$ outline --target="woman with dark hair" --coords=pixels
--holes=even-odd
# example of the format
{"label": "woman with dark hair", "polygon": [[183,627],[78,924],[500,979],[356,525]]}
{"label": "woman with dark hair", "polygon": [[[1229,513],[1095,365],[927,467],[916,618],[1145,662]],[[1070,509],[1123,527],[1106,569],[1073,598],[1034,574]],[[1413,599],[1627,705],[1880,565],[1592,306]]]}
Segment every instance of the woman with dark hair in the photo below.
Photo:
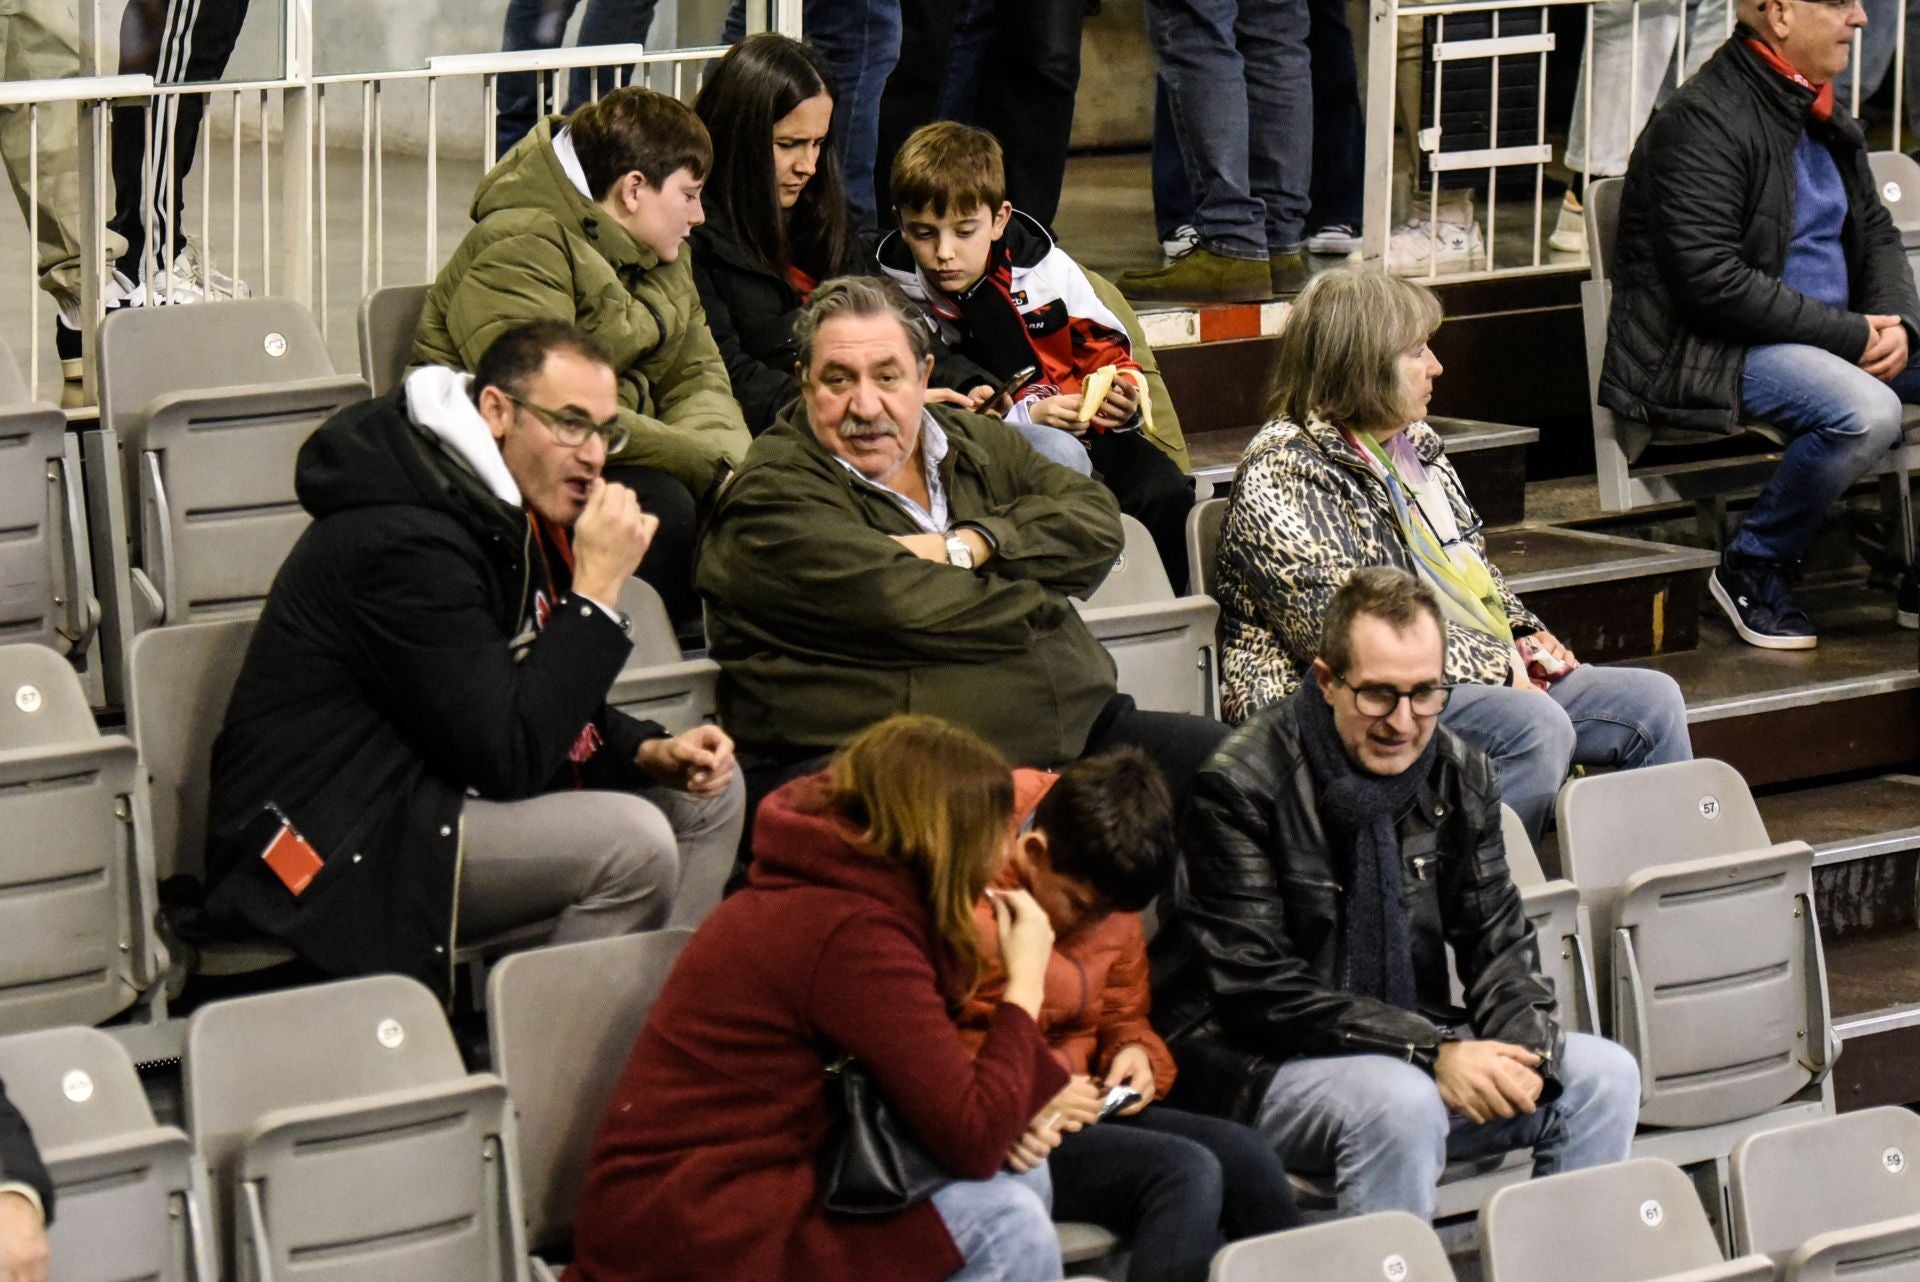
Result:
{"label": "woman with dark hair", "polygon": [[[768,797],[759,811],[747,884],[707,918],[674,967],[612,1095],[592,1151],[576,1218],[573,1282],[878,1279],[894,1282],[1044,1282],[1062,1275],[1044,1158],[1059,1136],[1033,1123],[1058,1114],[1069,1075],[1049,1051],[1038,1024],[1054,936],[1047,915],[1025,889],[995,890],[996,973],[1004,976],[972,1054],[951,1017],[985,968],[975,906],[1005,862],[1015,791],[1006,759],[971,731],[930,716],[897,716],[861,732],[819,773],[793,781]],[[847,1215],[824,1206],[823,1154],[834,1142],[828,1067],[847,1056],[863,1068],[896,1125],[951,1180],[893,1214]]]}
{"label": "woman with dark hair", "polygon": [[[869,247],[856,235],[849,215],[834,127],[836,89],[832,69],[819,50],[771,32],[741,40],[717,63],[693,105],[714,143],[714,166],[702,196],[707,221],[692,234],[694,276],[710,330],[718,345],[750,432],[759,435],[798,394],[792,324],[818,282],[844,274],[878,275]],[[973,398],[938,389],[928,399],[970,406],[983,398],[988,380],[978,368],[937,351],[936,382],[981,389]]]}

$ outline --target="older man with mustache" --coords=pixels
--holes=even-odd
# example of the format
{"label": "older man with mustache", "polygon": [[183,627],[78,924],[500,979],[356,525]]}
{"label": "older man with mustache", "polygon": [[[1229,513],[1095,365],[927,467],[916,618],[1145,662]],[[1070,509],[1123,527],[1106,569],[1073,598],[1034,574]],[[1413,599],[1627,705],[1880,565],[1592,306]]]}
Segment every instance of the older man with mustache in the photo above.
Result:
{"label": "older man with mustache", "polygon": [[722,666],[721,717],[741,745],[751,798],[876,721],[900,712],[933,713],[967,725],[1018,763],[1049,767],[1123,742],[1141,745],[1159,763],[1178,797],[1226,731],[1211,719],[1143,712],[1116,691],[1113,662],[1081,622],[1069,598],[1089,595],[1112,567],[1123,543],[1114,497],[1098,482],[1041,458],[1016,432],[994,419],[921,400],[931,368],[930,333],[911,303],[888,282],[846,277],[822,284],[796,326],[801,397],[754,445],[715,509],[695,583],[709,607],[710,653]]}

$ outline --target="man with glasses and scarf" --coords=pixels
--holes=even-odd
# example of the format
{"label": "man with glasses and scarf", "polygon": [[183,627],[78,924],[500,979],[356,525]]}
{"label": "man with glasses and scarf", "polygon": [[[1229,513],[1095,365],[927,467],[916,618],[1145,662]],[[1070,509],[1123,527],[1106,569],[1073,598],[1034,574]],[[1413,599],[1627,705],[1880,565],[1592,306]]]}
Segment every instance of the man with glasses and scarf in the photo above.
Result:
{"label": "man with glasses and scarf", "polygon": [[[1667,426],[1730,434],[1758,419],[1792,437],[1766,485],[1723,552],[1709,589],[1741,639],[1760,648],[1802,651],[1818,644],[1818,627],[1794,597],[1793,579],[1828,510],[1858,481],[1885,463],[1902,438],[1903,405],[1920,403],[1920,298],[1900,235],[1880,199],[1862,128],[1835,100],[1835,81],[1847,68],[1854,38],[1868,20],[1858,0],[1739,0],[1737,30],[1696,75],[1690,76],[1642,133],[1628,165],[1611,272],[1614,296],[1599,397],[1624,417]],[[1903,532],[1890,539],[1894,561],[1907,563],[1894,610],[1902,627],[1920,627],[1920,585]]]}
{"label": "man with glasses and scarf", "polygon": [[537,927],[555,944],[696,921],[717,901],[739,837],[744,805],[730,739],[714,725],[675,735],[607,707],[607,692],[631,653],[631,621],[619,608],[620,589],[645,557],[657,523],[626,488],[600,476],[624,435],[614,368],[595,339],[564,321],[532,321],[505,330],[468,375],[434,365],[415,370],[395,392],[337,413],[302,446],[295,477],[300,502],[314,518],[279,572],[256,629],[213,753],[209,830],[210,914],[284,940],[329,975],[400,971],[445,988],[456,948]]}
{"label": "man with glasses and scarf", "polygon": [[[1176,1107],[1219,1113],[1261,1128],[1291,1171],[1333,1175],[1341,1214],[1399,1210],[1431,1218],[1436,1184],[1447,1161],[1531,1148],[1536,1176],[1625,1159],[1639,1111],[1640,1070],[1620,1045],[1559,1028],[1533,936],[1505,862],[1498,788],[1488,758],[1438,723],[1453,691],[1445,682],[1443,615],[1430,587],[1399,568],[1357,570],[1335,596],[1310,680],[1236,730],[1197,778],[1184,820],[1185,879],[1159,941],[1176,967],[1156,998],[1154,1022],[1183,1068],[1170,1100]],[[1465,1009],[1452,1004],[1448,944],[1465,994]]]}

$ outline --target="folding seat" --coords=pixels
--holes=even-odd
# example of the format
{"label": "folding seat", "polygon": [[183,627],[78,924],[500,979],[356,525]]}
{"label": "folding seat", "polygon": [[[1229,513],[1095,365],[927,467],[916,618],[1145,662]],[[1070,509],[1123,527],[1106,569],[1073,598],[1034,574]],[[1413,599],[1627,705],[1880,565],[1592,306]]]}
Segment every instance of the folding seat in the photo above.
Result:
{"label": "folding seat", "polygon": [[164,1005],[164,996],[155,985],[164,954],[150,926],[155,910],[154,870],[137,783],[138,757],[131,739],[98,732],[77,674],[62,656],[41,645],[0,646],[0,833],[0,969],[0,1033],[67,1024],[94,1024],[119,1014],[144,997]]}
{"label": "folding seat", "polygon": [[1741,1141],[1731,1154],[1731,1235],[1737,1250],[1766,1255],[1782,1266],[1786,1282],[1836,1282],[1840,1279],[1886,1282],[1920,1276],[1920,1132],[1920,1117],[1905,1109],[1886,1106],[1757,1133]]}
{"label": "folding seat", "polygon": [[1702,1127],[1756,1117],[1822,1085],[1838,1050],[1829,1015],[1824,963],[1812,899],[1811,850],[1804,842],[1771,843],[1743,779],[1722,761],[1700,760],[1575,779],[1557,801],[1563,862],[1594,920],[1609,1033],[1634,1053],[1642,1068],[1642,1124],[1666,1127]]}
{"label": "folding seat", "polygon": [[78,437],[67,434],[65,417],[56,406],[32,402],[4,345],[0,343],[0,529],[7,531],[0,543],[0,643],[34,643],[61,651],[80,672],[94,703],[103,697],[93,645],[101,610],[95,594]]}
{"label": "folding seat", "polygon": [[506,1083],[519,1126],[519,1167],[528,1241],[535,1253],[550,1260],[564,1258],[593,1140],[608,1101],[652,1007],[692,931],[669,929],[518,952],[503,958],[490,973],[487,994],[492,1065]]}
{"label": "folding seat", "polygon": [[1700,1199],[1689,1177],[1673,1164],[1647,1157],[1502,1187],[1488,1202],[1481,1219],[1481,1263],[1487,1282],[1747,1282],[1771,1282],[1773,1265],[1761,1255],[1724,1260]]}
{"label": "folding seat", "polygon": [[637,718],[655,721],[676,733],[715,719],[718,664],[708,658],[684,659],[676,633],[659,594],[645,582],[631,577],[623,584],[618,607],[633,620],[633,652],[609,693],[609,704]]}
{"label": "folding seat", "polygon": [[1217,603],[1205,596],[1176,597],[1151,537],[1140,521],[1122,514],[1125,543],[1112,571],[1090,598],[1079,606],[1082,620],[1107,649],[1117,665],[1119,691],[1133,696],[1143,710],[1217,716]]}
{"label": "folding seat", "polygon": [[358,335],[362,374],[373,396],[384,395],[404,379],[423,307],[430,288],[428,284],[381,287],[365,297],[358,312]]}
{"label": "folding seat", "polygon": [[505,1086],[495,1075],[467,1074],[438,1000],[410,977],[382,975],[234,999],[199,1008],[188,1023],[183,1071],[188,1128],[210,1174],[216,1231],[230,1282],[347,1282],[404,1277],[409,1282],[524,1282],[528,1274],[512,1121]]}
{"label": "folding seat", "polygon": [[1197,503],[1189,512],[1187,527],[1187,547],[1193,588],[1197,593],[1212,596],[1217,574],[1216,562],[1221,531],[1229,504],[1227,498],[1210,498]]}
{"label": "folding seat", "polygon": [[204,1174],[186,1135],[177,1128],[157,1126],[131,1059],[114,1038],[91,1028],[67,1027],[0,1038],[0,1079],[31,1127],[56,1190],[56,1215],[48,1234],[57,1282],[123,1282],[134,1278],[158,1282],[213,1282],[216,1276],[205,1229],[207,1202]]}
{"label": "folding seat", "polygon": [[1529,923],[1535,931],[1542,972],[1554,987],[1561,1027],[1569,1031],[1597,1033],[1601,1030],[1590,951],[1591,928],[1577,888],[1570,880],[1546,878],[1521,820],[1512,809],[1503,805],[1501,809],[1506,856],[1512,878],[1519,890]]}
{"label": "folding seat", "polygon": [[122,445],[128,498],[134,509],[138,557],[130,569],[134,628],[256,612],[279,565],[309,520],[294,495],[294,460],[302,443],[332,413],[367,396],[366,384],[357,376],[335,374],[317,326],[305,308],[289,300],[260,298],[172,308],[124,309],[101,325],[101,419]]}
{"label": "folding seat", "polygon": [[1334,1282],[1453,1282],[1455,1275],[1441,1243],[1431,1225],[1408,1213],[1389,1210],[1239,1241],[1222,1248],[1212,1259],[1208,1282],[1274,1282],[1295,1279]]}

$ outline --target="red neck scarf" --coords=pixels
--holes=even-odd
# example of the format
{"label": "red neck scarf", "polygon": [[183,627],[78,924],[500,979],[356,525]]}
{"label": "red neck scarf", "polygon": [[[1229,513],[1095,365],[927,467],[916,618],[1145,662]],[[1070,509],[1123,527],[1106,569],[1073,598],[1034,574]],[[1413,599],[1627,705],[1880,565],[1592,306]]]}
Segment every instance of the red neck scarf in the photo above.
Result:
{"label": "red neck scarf", "polygon": [[1771,48],[1758,39],[1749,37],[1745,43],[1772,69],[1802,87],[1814,91],[1816,95],[1811,108],[1811,115],[1814,120],[1824,122],[1831,118],[1834,108],[1834,90],[1831,82],[1816,86]]}

